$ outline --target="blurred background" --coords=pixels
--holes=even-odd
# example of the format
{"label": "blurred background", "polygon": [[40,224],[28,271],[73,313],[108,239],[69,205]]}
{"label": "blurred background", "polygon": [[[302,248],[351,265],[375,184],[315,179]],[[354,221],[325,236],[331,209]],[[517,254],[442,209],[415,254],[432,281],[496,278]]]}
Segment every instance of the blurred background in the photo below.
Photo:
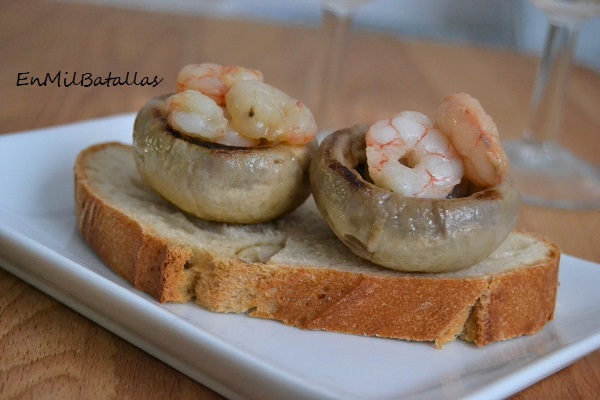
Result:
{"label": "blurred background", "polygon": [[[546,33],[547,18],[527,0],[378,0],[374,0],[358,9],[354,18],[354,29],[363,29],[391,35],[402,35],[405,40],[416,39],[430,39],[449,42],[454,44],[461,43],[517,50],[524,53],[536,55],[540,53]],[[199,14],[226,19],[231,18],[258,21],[266,23],[307,25],[318,26],[321,20],[319,0],[109,0],[68,0],[110,6],[172,13]],[[576,49],[575,63],[600,71],[600,18],[595,18],[583,26]]]}

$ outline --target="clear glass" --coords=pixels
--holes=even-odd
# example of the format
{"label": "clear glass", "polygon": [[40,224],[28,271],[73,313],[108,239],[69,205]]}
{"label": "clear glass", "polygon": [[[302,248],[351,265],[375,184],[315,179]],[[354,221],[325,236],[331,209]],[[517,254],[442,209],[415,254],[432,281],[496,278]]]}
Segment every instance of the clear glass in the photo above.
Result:
{"label": "clear glass", "polygon": [[312,109],[319,125],[322,136],[338,128],[342,128],[340,113],[343,102],[340,95],[341,91],[344,56],[348,42],[349,35],[352,25],[352,19],[357,8],[373,0],[321,0],[322,18],[320,46],[320,64],[314,89]]}
{"label": "clear glass", "polygon": [[564,105],[573,55],[579,29],[585,21],[600,14],[600,0],[532,0],[533,4],[545,12],[549,19],[549,28],[536,79],[530,105],[528,124],[524,130],[521,139],[505,142],[505,148],[511,163],[511,176],[519,188],[525,203],[556,208],[573,209],[600,208],[600,169],[582,160],[563,147],[559,142]]}

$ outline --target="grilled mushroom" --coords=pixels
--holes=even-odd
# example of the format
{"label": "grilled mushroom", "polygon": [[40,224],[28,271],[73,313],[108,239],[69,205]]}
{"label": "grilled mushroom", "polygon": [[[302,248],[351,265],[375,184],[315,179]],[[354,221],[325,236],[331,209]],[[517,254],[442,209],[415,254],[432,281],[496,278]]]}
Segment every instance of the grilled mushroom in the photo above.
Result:
{"label": "grilled mushroom", "polygon": [[305,201],[310,193],[308,171],[311,159],[317,148],[316,142],[301,146],[279,143],[250,148],[232,147],[206,142],[185,136],[171,129],[166,119],[167,112],[165,102],[167,96],[161,96],[150,100],[139,112],[135,122],[133,140],[135,160],[140,174],[144,181],[163,197],[186,212],[207,220],[231,223],[258,223],[273,219],[292,211]]}
{"label": "grilled mushroom", "polygon": [[371,183],[366,171],[365,138],[367,126],[357,126],[335,132],[324,140],[313,160],[310,171],[311,186],[317,207],[339,239],[357,255],[383,267],[403,271],[438,272],[453,271],[467,268],[488,257],[508,235],[515,225],[520,207],[520,195],[511,180],[507,177],[497,186],[473,192],[457,198],[433,199],[406,197],[378,187]]}

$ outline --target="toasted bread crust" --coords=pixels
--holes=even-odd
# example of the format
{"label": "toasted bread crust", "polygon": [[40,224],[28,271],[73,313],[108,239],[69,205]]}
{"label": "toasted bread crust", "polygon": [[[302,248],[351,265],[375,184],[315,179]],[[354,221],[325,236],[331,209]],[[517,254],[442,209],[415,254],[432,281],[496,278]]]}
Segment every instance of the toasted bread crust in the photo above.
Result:
{"label": "toasted bread crust", "polygon": [[[558,281],[559,247],[541,237],[527,233],[517,233],[544,245],[544,254],[529,263],[500,272],[480,273],[472,275],[404,273],[385,271],[367,262],[357,261],[356,269],[308,265],[304,260],[281,262],[247,262],[221,250],[198,256],[191,247],[167,236],[156,228],[140,221],[131,213],[102,194],[89,172],[101,170],[103,166],[93,159],[94,153],[115,152],[127,160],[132,150],[126,145],[109,143],[94,146],[81,153],[75,164],[75,210],[80,234],[107,265],[136,288],[149,294],[161,302],[184,302],[194,299],[200,306],[215,312],[246,313],[254,317],[274,319],[297,328],[332,331],[352,334],[434,342],[438,347],[458,337],[481,346],[494,342],[537,332],[553,317]],[[130,164],[123,165],[133,179],[138,179],[132,159]],[[272,230],[288,221],[284,219],[277,225],[265,225],[265,230]]]}
{"label": "toasted bread crust", "polygon": [[183,302],[191,300],[191,283],[186,282],[185,272],[185,263],[191,256],[191,249],[168,242],[155,233],[148,230],[97,195],[86,171],[86,166],[90,155],[115,146],[125,148],[130,152],[130,147],[116,143],[108,143],[92,147],[79,155],[74,168],[75,182],[75,209],[78,229],[84,239],[103,261],[119,275],[131,283],[135,288],[147,293],[161,302]]}
{"label": "toasted bread crust", "polygon": [[[466,324],[462,339],[474,342],[480,347],[490,343],[523,335],[533,334],[541,330],[545,324],[553,318],[558,286],[558,274],[560,253],[556,245],[548,242],[548,246],[551,250],[547,261],[535,267],[524,270],[515,270],[497,277],[493,277],[486,292],[479,298]],[[539,240],[548,241],[538,236]]]}
{"label": "toasted bread crust", "polygon": [[[220,312],[247,312],[250,316],[279,320],[287,324],[304,329],[332,331],[369,336],[376,336],[417,341],[434,341],[439,346],[453,340],[461,333],[473,305],[487,287],[485,280],[473,279],[463,281],[455,279],[434,279],[424,276],[404,276],[400,278],[307,267],[232,263],[212,271],[200,278],[196,291],[198,303],[207,309]],[[236,297],[231,294],[238,292],[239,287],[245,287],[244,296]]]}

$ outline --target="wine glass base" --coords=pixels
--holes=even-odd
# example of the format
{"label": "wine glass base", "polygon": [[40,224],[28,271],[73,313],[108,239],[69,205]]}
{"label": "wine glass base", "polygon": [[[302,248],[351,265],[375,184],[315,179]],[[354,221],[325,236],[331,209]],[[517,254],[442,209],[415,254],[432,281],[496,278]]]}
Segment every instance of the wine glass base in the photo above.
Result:
{"label": "wine glass base", "polygon": [[565,149],[554,143],[533,143],[523,140],[517,140],[504,143],[505,149],[511,163],[510,175],[521,193],[523,202],[527,204],[564,209],[585,209],[600,208],[600,169],[580,159]]}

